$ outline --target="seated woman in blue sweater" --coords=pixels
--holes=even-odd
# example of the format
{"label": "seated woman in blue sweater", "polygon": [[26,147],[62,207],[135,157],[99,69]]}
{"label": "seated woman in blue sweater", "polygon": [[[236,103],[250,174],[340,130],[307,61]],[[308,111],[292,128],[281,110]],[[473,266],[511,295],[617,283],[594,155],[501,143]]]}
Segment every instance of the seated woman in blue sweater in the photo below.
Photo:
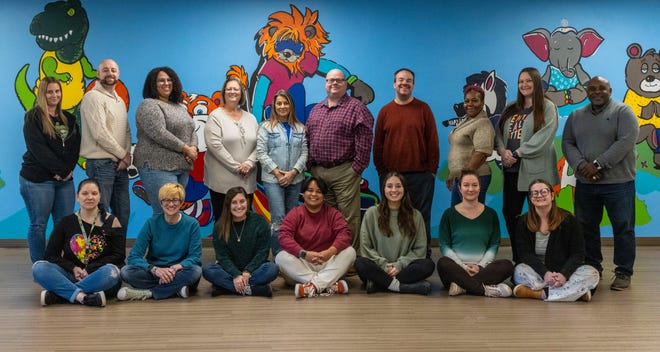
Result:
{"label": "seated woman in blue sweater", "polygon": [[462,197],[462,201],[453,207],[448,208],[443,214],[440,225],[439,236],[440,249],[443,256],[437,262],[438,273],[444,286],[448,288],[450,297],[466,293],[476,295],[491,297],[509,297],[512,293],[511,288],[502,282],[512,275],[513,265],[510,261],[505,259],[495,260],[500,244],[500,227],[498,217],[495,211],[491,208],[478,201],[480,189],[480,182],[477,172],[470,170],[463,170],[458,180],[459,191]]}
{"label": "seated woman in blue sweater", "polygon": [[163,299],[177,295],[182,298],[186,298],[195,292],[202,273],[201,266],[201,240],[199,223],[193,218],[183,214],[179,209],[185,197],[184,187],[179,184],[173,183],[167,183],[159,189],[158,198],[163,209],[162,213],[148,219],[141,230],[128,257],[128,264],[121,269],[121,276],[124,281],[133,287],[122,287],[116,296],[120,300],[144,300],[148,298]]}
{"label": "seated woman in blue sweater", "polygon": [[585,249],[583,236],[579,225],[574,216],[567,211],[557,207],[551,185],[546,180],[536,179],[530,184],[528,198],[528,212],[519,218],[516,228],[516,237],[519,262],[515,269],[513,278],[516,285],[513,292],[516,297],[542,299],[546,301],[575,301],[579,299],[586,301],[591,301],[591,293],[599,283],[599,273],[594,267],[584,264]]}
{"label": "seated woman in blue sweater", "polygon": [[403,176],[395,172],[390,172],[385,177],[381,185],[382,202],[375,206],[370,207],[366,212],[362,223],[360,237],[360,255],[355,262],[355,268],[366,287],[367,293],[373,293],[379,290],[388,290],[392,292],[426,294],[430,293],[431,287],[429,282],[424,280],[434,272],[434,262],[426,257],[427,247],[424,221],[420,212],[412,207]]}
{"label": "seated woman in blue sweater", "polygon": [[230,293],[246,296],[259,296],[272,297],[270,283],[277,278],[279,271],[277,266],[273,263],[268,261],[270,246],[270,229],[266,220],[263,216],[249,211],[248,195],[245,189],[241,186],[232,188],[227,191],[221,215],[214,228],[213,235],[213,243],[215,251],[216,263],[205,265],[203,269],[203,277],[213,284],[212,296]]}

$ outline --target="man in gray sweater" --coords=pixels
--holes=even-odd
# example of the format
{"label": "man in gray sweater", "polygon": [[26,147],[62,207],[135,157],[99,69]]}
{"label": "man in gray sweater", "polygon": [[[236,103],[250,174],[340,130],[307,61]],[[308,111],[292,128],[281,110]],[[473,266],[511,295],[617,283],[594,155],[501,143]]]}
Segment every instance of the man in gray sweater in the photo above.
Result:
{"label": "man in gray sweater", "polygon": [[630,284],[636,252],[635,243],[635,145],[639,131],[637,119],[629,105],[614,101],[610,98],[612,90],[607,79],[598,76],[590,79],[587,91],[591,104],[575,110],[569,116],[563,131],[562,150],[566,159],[575,172],[576,178],[575,205],[575,215],[581,226],[585,240],[586,263],[595,267],[602,274],[602,258],[600,234],[600,224],[603,214],[603,205],[606,209],[613,227],[614,247],[615,278],[611,285],[611,290],[625,290]]}

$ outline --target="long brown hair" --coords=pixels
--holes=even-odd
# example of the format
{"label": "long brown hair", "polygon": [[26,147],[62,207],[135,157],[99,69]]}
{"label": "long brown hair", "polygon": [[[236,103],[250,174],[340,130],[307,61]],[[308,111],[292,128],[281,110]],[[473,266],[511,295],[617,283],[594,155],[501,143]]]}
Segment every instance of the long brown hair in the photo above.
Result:
{"label": "long brown hair", "polygon": [[[51,138],[55,138],[58,136],[55,130],[55,127],[49,114],[48,109],[47,95],[48,85],[53,83],[57,84],[62,92],[62,88],[59,79],[52,77],[44,77],[41,81],[38,89],[35,109],[36,108],[41,118],[42,126],[42,132]],[[61,106],[62,99],[60,99],[55,110],[56,114],[65,126],[69,127],[68,120],[62,111]]]}
{"label": "long brown hair", "polygon": [[271,108],[271,112],[270,116],[268,120],[271,130],[277,125],[278,121],[276,110],[276,101],[278,97],[282,97],[289,103],[290,107],[288,115],[286,118],[286,122],[295,130],[298,131],[298,129],[303,127],[297,117],[295,113],[295,105],[292,97],[288,91],[282,89],[277,91],[273,97]]}
{"label": "long brown hair", "polygon": [[[518,77],[519,80],[522,73],[528,73],[532,79],[533,85],[533,93],[532,93],[534,124],[534,133],[541,129],[543,127],[544,121],[545,97],[540,74],[536,68],[530,67],[526,67],[521,70]],[[517,98],[515,102],[508,105],[503,112],[498,124],[499,130],[503,132],[505,121],[507,120],[524,109],[524,97],[518,89]]]}
{"label": "long brown hair", "polygon": [[[551,209],[549,213],[548,226],[549,230],[552,231],[558,227],[566,217],[568,212],[558,207],[557,206],[554,197],[551,203]],[[528,193],[528,212],[526,218],[527,229],[532,232],[536,232],[540,230],[541,220],[532,201],[532,197]],[[532,185],[533,186],[540,183],[545,185],[553,195],[553,188],[548,181],[541,179],[535,179],[529,184],[528,192],[531,192]]]}
{"label": "long brown hair", "polygon": [[[234,187],[228,190],[222,207],[222,212],[219,218],[214,227],[214,232],[218,238],[222,237],[225,242],[229,241],[231,227],[233,222],[230,208],[232,200],[239,194],[243,194],[246,200],[248,200],[248,195],[246,191],[243,187],[239,186],[238,187]],[[249,209],[245,212],[247,216],[250,211]]]}
{"label": "long brown hair", "polygon": [[387,198],[385,196],[385,187],[387,180],[393,177],[397,177],[401,182],[404,189],[400,207],[398,211],[398,224],[400,232],[403,236],[414,237],[416,236],[416,227],[414,221],[414,210],[406,186],[405,179],[400,173],[394,172],[389,172],[382,180],[380,189],[382,200],[378,206],[378,229],[387,237],[392,236],[392,231],[390,227],[390,210]]}

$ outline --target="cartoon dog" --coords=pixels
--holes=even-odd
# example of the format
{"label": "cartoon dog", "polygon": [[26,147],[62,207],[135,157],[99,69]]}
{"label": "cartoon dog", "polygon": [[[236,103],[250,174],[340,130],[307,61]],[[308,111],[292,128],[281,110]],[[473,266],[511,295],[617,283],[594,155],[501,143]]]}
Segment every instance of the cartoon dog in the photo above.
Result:
{"label": "cartoon dog", "polygon": [[653,151],[655,168],[660,170],[660,146],[658,142],[660,135],[660,55],[653,49],[649,49],[642,54],[642,46],[636,43],[632,43],[627,49],[629,60],[626,65],[626,82],[628,89],[624,98],[624,103],[628,104],[633,110],[638,119],[640,127],[640,131],[637,143],[646,142]]}

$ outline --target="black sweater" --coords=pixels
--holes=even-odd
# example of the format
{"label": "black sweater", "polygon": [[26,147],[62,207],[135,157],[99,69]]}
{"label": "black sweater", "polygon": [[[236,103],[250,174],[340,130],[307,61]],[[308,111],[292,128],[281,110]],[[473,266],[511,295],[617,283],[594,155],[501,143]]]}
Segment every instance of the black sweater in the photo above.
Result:
{"label": "black sweater", "polygon": [[[56,174],[64,178],[75,168],[79,155],[81,135],[74,116],[66,111],[63,111],[68,123],[69,131],[68,135],[64,138],[58,135],[54,139],[43,133],[43,126],[39,108],[36,107],[25,113],[23,132],[27,150],[23,156],[23,161],[20,175],[28,181],[38,183],[48,181],[53,181]],[[54,122],[62,122],[59,117],[51,117]]]}

